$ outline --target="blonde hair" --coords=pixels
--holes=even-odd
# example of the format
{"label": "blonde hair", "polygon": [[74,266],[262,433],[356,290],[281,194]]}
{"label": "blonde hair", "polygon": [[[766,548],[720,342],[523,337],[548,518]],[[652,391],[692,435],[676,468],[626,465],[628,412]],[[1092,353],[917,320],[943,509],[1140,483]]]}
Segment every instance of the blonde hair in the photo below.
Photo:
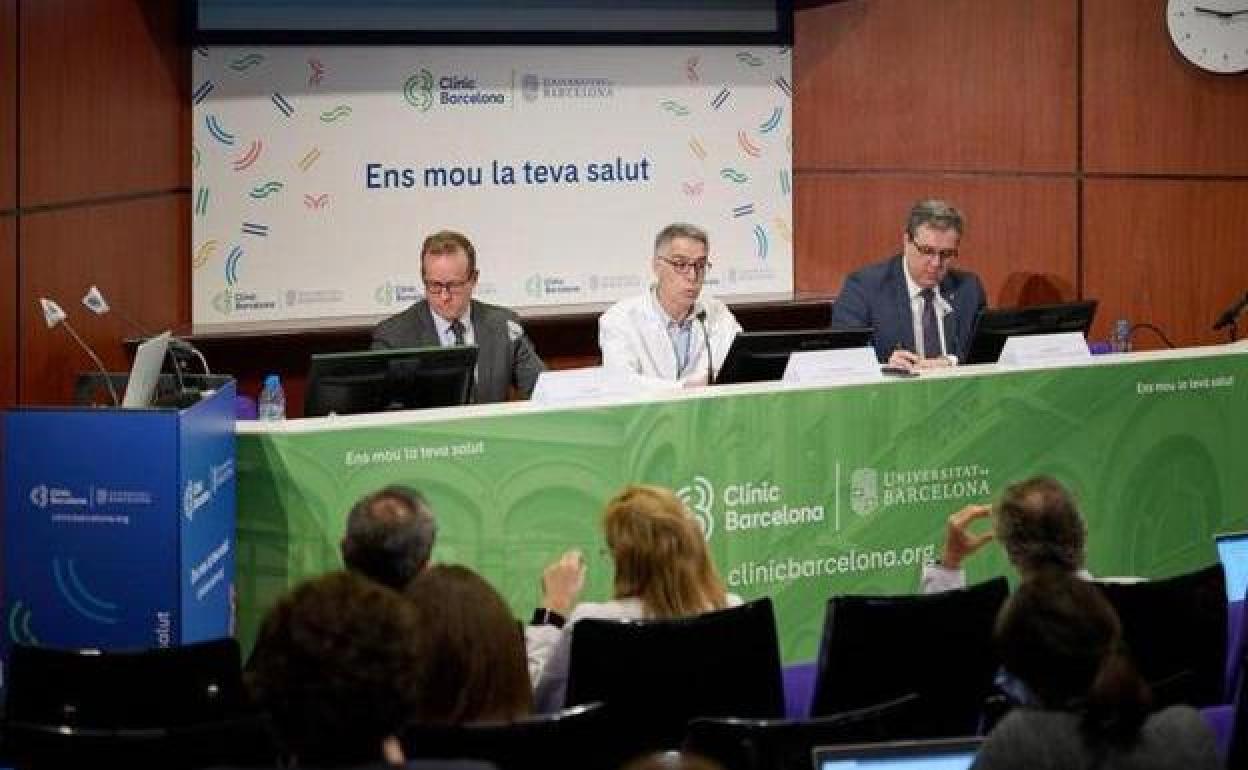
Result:
{"label": "blonde hair", "polygon": [[667,489],[649,485],[630,485],[608,502],[604,515],[606,539],[615,563],[614,594],[616,599],[634,597],[640,599],[647,617],[660,618],[683,617],[726,607],[726,595],[722,582],[711,560],[700,526],[677,496]]}

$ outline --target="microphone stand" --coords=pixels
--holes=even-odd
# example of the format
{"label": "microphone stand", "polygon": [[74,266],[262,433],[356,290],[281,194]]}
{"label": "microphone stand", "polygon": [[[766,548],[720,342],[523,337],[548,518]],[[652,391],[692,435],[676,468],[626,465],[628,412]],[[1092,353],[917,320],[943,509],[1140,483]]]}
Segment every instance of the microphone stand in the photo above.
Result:
{"label": "microphone stand", "polygon": [[704,334],[704,340],[708,361],[708,377],[707,386],[711,385],[714,381],[713,360],[712,352],[710,343],[709,332],[706,321],[707,314],[704,309],[697,312],[696,317],[700,323]]}
{"label": "microphone stand", "polygon": [[82,339],[76,332],[67,319],[62,319],[60,323],[82,349],[88,354],[103,377],[106,386],[115,407],[120,407],[121,403],[109,373],[99,357]]}

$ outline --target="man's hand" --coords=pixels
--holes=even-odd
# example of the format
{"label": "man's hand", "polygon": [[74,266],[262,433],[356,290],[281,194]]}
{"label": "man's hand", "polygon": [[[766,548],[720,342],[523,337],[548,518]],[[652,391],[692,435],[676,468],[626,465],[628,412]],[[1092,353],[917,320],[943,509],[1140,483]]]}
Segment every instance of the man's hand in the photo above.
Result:
{"label": "man's hand", "polygon": [[903,348],[897,348],[891,355],[886,366],[894,367],[911,371],[920,366],[921,360],[917,354]]}
{"label": "man's hand", "polygon": [[584,584],[586,569],[582,551],[574,549],[566,552],[557,560],[546,567],[543,571],[541,581],[543,597],[542,606],[553,611],[566,616],[575,605]]}
{"label": "man's hand", "polygon": [[960,569],[964,559],[974,553],[993,538],[993,531],[976,534],[971,532],[969,528],[974,521],[990,516],[992,511],[990,505],[969,505],[949,516],[947,523],[946,537],[940,566],[950,569]]}
{"label": "man's hand", "polygon": [[923,369],[946,368],[952,366],[950,359],[944,356],[928,358],[921,359],[918,363],[918,367]]}

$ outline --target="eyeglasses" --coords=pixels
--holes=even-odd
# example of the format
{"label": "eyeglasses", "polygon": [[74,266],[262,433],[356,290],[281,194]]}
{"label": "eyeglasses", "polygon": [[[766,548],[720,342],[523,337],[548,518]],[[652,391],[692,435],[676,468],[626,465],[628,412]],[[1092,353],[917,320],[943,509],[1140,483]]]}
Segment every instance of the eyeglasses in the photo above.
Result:
{"label": "eyeglasses", "polygon": [[938,258],[940,262],[944,263],[953,260],[960,254],[958,248],[942,249],[938,249],[930,245],[917,243],[912,237],[911,242],[917,251],[925,258],[930,259],[934,257]]}
{"label": "eyeglasses", "polygon": [[684,260],[676,260],[666,257],[659,257],[659,259],[667,264],[679,274],[687,276],[695,272],[699,275],[705,274],[713,265],[709,260],[698,260],[694,261]]}
{"label": "eyeglasses", "polygon": [[445,292],[453,295],[463,293],[471,282],[471,279],[463,279],[465,280],[449,281],[444,282],[438,281],[424,281],[424,286],[427,294],[434,295],[441,294]]}

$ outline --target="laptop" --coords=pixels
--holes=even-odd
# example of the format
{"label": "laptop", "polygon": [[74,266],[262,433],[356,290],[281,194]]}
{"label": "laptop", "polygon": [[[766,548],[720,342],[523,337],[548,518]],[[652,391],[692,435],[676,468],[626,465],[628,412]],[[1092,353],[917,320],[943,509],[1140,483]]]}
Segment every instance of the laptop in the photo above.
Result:
{"label": "laptop", "polygon": [[150,338],[138,345],[122,403],[122,408],[145,408],[152,405],[168,348],[171,335],[169,330]]}
{"label": "laptop", "polygon": [[1244,601],[1248,591],[1248,531],[1220,534],[1215,537],[1218,553],[1225,572],[1228,601],[1233,602]]}
{"label": "laptop", "polygon": [[816,748],[813,752],[814,770],[967,770],[971,765],[983,738],[968,738],[943,739],[865,744],[852,744]]}

